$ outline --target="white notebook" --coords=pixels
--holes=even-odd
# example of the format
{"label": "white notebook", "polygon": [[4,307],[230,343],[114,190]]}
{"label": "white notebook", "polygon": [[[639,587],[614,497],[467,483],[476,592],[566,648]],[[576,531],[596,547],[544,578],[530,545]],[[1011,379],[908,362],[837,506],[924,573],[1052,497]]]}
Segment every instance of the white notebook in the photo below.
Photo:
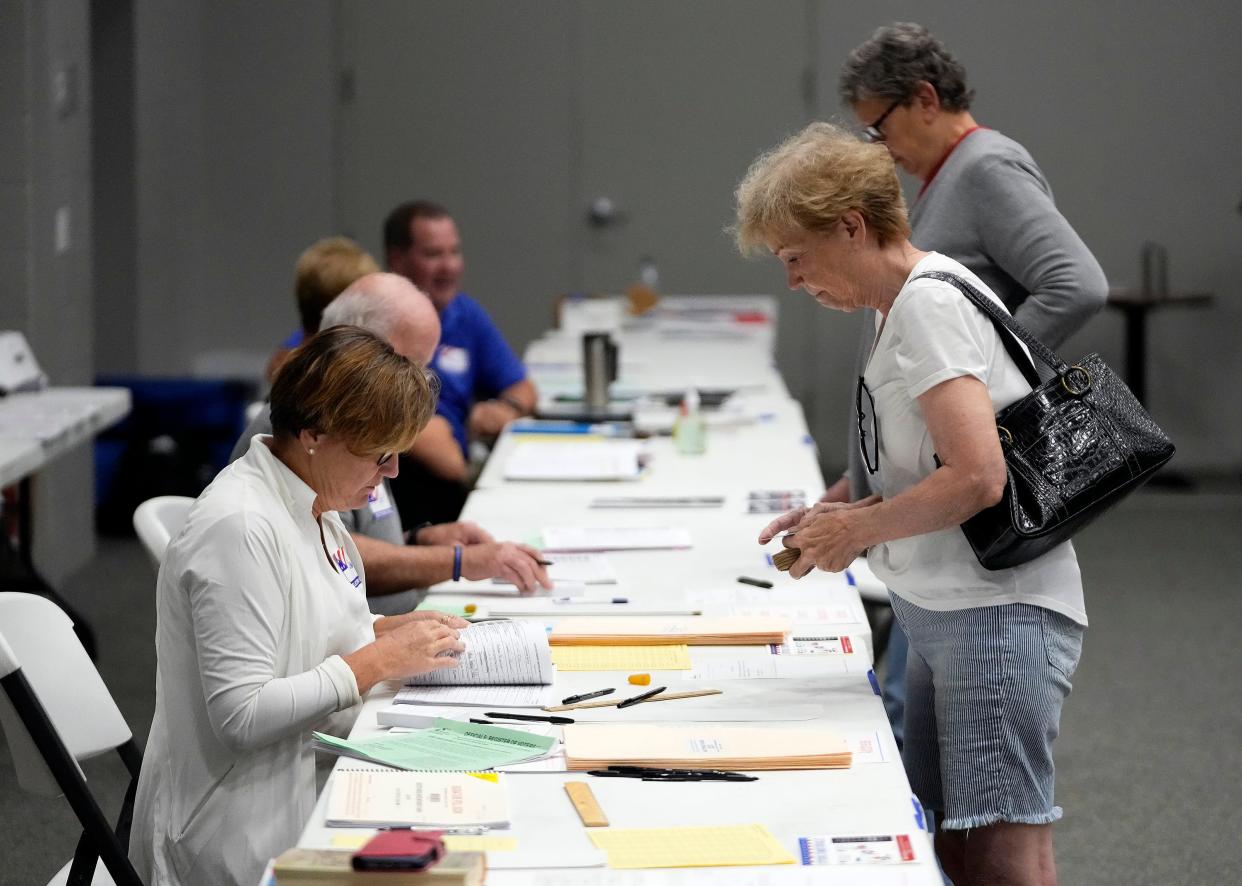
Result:
{"label": "white notebook", "polygon": [[509,824],[507,789],[502,778],[497,781],[486,780],[464,773],[446,773],[359,769],[341,769],[334,774],[325,823],[330,827],[478,826],[497,827]]}

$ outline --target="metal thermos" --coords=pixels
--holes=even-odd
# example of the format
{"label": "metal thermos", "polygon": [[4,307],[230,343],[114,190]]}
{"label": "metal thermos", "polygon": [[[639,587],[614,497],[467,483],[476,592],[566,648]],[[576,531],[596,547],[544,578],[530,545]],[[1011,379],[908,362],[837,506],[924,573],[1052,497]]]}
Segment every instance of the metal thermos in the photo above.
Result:
{"label": "metal thermos", "polygon": [[587,409],[593,414],[605,414],[609,404],[609,385],[617,376],[617,349],[607,332],[590,332],[583,335],[584,392]]}

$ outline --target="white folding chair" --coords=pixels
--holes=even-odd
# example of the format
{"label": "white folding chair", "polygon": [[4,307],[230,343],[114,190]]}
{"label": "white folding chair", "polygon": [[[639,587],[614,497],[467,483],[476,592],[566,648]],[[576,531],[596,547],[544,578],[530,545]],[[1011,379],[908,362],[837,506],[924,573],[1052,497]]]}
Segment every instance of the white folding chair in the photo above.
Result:
{"label": "white folding chair", "polygon": [[[0,592],[0,724],[7,739],[20,787],[44,796],[64,795],[84,828],[72,859],[49,883],[53,884],[115,884],[143,886],[127,856],[130,826],[142,756],[123,717],[73,629],[71,619],[51,601],[38,595]],[[132,777],[115,828],[110,826],[88,786],[78,762],[115,749]]]}
{"label": "white folding chair", "polygon": [[159,496],[143,502],[135,511],[132,519],[136,532],[158,570],[167,546],[183,525],[188,512],[195,499],[183,496]]}

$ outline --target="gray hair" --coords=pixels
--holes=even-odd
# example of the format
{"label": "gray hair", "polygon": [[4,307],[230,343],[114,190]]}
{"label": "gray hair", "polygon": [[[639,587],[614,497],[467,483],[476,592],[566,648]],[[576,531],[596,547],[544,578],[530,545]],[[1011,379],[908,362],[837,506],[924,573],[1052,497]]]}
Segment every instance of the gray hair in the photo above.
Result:
{"label": "gray hair", "polygon": [[945,110],[957,112],[968,111],[975,92],[967,87],[965,69],[925,27],[912,23],[896,23],[876,29],[871,38],[853,50],[844,64],[839,78],[838,93],[844,104],[853,105],[860,101],[875,99],[904,102],[913,97],[920,82],[927,82],[934,87]]}
{"label": "gray hair", "polygon": [[324,311],[321,323],[321,330],[336,326],[358,326],[386,341],[390,341],[398,317],[403,309],[400,294],[378,288],[368,290],[362,287],[352,286],[331,302]]}

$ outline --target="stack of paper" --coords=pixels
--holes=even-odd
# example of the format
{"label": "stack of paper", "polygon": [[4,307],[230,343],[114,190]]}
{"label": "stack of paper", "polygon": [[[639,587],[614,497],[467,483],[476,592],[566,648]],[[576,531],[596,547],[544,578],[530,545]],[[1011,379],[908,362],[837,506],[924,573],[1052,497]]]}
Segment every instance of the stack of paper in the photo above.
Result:
{"label": "stack of paper", "polygon": [[554,674],[546,633],[543,627],[536,622],[503,620],[472,624],[460,632],[460,638],[466,649],[459,655],[457,667],[442,668],[410,678],[405,682],[411,685],[516,685],[551,684]]}
{"label": "stack of paper", "polygon": [[489,725],[465,723],[441,719],[434,728],[370,739],[350,741],[319,733],[313,733],[315,749],[403,769],[426,771],[480,771],[515,763],[538,759],[547,755],[556,742],[555,737],[535,735],[522,731]]}
{"label": "stack of paper", "polygon": [[557,527],[545,527],[542,532],[545,552],[580,551],[639,550],[679,549],[691,548],[692,541],[689,531],[683,528],[638,526],[602,527],[561,526]]}
{"label": "stack of paper", "polygon": [[853,756],[845,740],[828,730],[815,728],[748,727],[713,724],[697,724],[693,726],[670,726],[639,724],[575,724],[564,727],[564,739],[568,768],[572,770],[600,769],[616,764],[743,770],[849,768]]}
{"label": "stack of paper", "polygon": [[507,792],[503,783],[464,773],[422,773],[386,770],[341,769],[334,774],[326,814],[326,824],[330,827],[447,827],[470,826],[503,827],[509,823]]}
{"label": "stack of paper", "polygon": [[782,643],[790,629],[789,620],[769,617],[721,617],[699,616],[665,617],[620,616],[616,617],[576,617],[560,619],[549,637],[551,645],[753,645]]}
{"label": "stack of paper", "polygon": [[517,445],[505,464],[504,477],[508,480],[541,481],[612,481],[637,479],[641,472],[640,455],[643,445],[641,441],[623,440],[601,440],[568,442],[526,441]]}

